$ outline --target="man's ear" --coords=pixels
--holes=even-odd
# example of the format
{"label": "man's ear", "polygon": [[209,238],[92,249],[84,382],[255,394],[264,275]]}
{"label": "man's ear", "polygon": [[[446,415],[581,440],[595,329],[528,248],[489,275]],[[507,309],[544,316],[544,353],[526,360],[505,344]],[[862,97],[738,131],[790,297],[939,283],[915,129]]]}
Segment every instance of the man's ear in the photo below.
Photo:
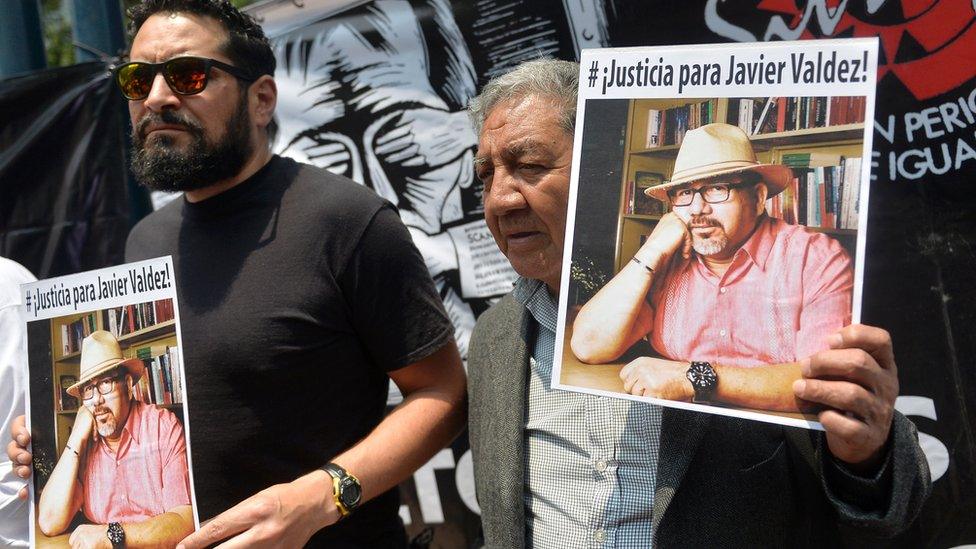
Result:
{"label": "man's ear", "polygon": [[761,181],[756,184],[755,191],[756,201],[757,199],[756,208],[756,215],[757,217],[763,213],[768,193],[768,188],[765,182]]}
{"label": "man's ear", "polygon": [[248,91],[250,114],[252,121],[260,130],[264,130],[270,124],[275,112],[277,100],[277,89],[275,81],[273,77],[269,75],[263,75],[251,84]]}

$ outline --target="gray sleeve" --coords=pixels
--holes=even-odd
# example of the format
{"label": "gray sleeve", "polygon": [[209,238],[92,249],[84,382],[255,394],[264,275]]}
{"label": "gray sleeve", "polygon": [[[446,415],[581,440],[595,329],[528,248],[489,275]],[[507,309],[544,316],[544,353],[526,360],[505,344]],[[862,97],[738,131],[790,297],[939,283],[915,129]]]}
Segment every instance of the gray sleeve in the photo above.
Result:
{"label": "gray sleeve", "polygon": [[909,527],[919,513],[931,490],[931,481],[927,461],[919,444],[915,426],[906,417],[896,411],[893,418],[884,463],[874,477],[862,477],[852,472],[834,459],[827,448],[825,435],[821,434],[817,437],[816,452],[821,474],[821,482],[828,500],[837,511],[842,536],[852,541],[882,540],[894,537]]}

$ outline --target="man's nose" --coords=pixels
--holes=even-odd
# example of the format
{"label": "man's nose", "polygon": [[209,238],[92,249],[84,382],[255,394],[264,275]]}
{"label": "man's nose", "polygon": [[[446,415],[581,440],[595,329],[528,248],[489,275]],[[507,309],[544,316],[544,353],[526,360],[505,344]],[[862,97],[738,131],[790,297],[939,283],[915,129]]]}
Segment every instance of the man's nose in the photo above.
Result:
{"label": "man's nose", "polygon": [[519,181],[505,169],[497,169],[493,175],[489,191],[485,195],[485,209],[493,215],[499,215],[513,211],[522,209],[526,207],[526,201],[520,190]]}
{"label": "man's nose", "polygon": [[162,73],[157,73],[154,77],[151,89],[148,96],[143,100],[146,108],[158,112],[168,108],[172,109],[177,108],[180,104],[180,98],[170,87]]}
{"label": "man's nose", "polygon": [[694,215],[706,214],[711,213],[711,205],[705,201],[701,192],[697,192],[693,195],[691,204],[689,206],[689,212]]}

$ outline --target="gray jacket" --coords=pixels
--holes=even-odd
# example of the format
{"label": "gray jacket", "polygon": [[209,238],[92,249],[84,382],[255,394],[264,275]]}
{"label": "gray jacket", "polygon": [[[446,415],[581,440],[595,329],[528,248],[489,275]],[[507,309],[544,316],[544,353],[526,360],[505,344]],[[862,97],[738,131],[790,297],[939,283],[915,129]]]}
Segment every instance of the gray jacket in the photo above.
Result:
{"label": "gray jacket", "polygon": [[[834,463],[826,449],[823,433],[708,414],[664,408],[653,517],[654,547],[782,547],[852,545],[887,545],[915,519],[930,490],[930,476],[913,424],[896,411],[885,466],[876,478],[866,479],[850,475]],[[520,548],[525,546],[523,431],[526,403],[526,376],[529,354],[528,341],[531,315],[509,294],[479,318],[472,338],[468,360],[469,388],[469,436],[486,548]]]}

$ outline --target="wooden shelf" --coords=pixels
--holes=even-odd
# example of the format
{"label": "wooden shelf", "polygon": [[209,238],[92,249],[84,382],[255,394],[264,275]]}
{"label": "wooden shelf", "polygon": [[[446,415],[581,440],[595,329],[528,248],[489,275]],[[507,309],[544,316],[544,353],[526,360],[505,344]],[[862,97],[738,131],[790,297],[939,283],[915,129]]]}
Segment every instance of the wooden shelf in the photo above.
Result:
{"label": "wooden shelf", "polygon": [[646,220],[655,221],[659,221],[662,216],[660,215],[633,214],[632,214],[625,214],[621,216],[625,219]]}
{"label": "wooden shelf", "polygon": [[124,335],[118,338],[120,345],[124,348],[145,341],[155,338],[164,332],[175,326],[175,320],[168,320],[135,331]]}
{"label": "wooden shelf", "polygon": [[[756,135],[750,136],[755,152],[764,152],[776,147],[785,147],[843,141],[860,141],[863,135],[864,123],[849,124]],[[631,150],[629,154],[648,157],[672,157],[677,155],[680,145],[668,145],[649,149]]]}
{"label": "wooden shelf", "polygon": [[62,362],[79,363],[81,355],[80,350],[60,357],[55,357],[54,360],[58,362]]}
{"label": "wooden shelf", "polygon": [[812,231],[831,235],[836,236],[857,236],[857,230],[851,229],[838,229],[822,227],[804,226],[808,229]]}

